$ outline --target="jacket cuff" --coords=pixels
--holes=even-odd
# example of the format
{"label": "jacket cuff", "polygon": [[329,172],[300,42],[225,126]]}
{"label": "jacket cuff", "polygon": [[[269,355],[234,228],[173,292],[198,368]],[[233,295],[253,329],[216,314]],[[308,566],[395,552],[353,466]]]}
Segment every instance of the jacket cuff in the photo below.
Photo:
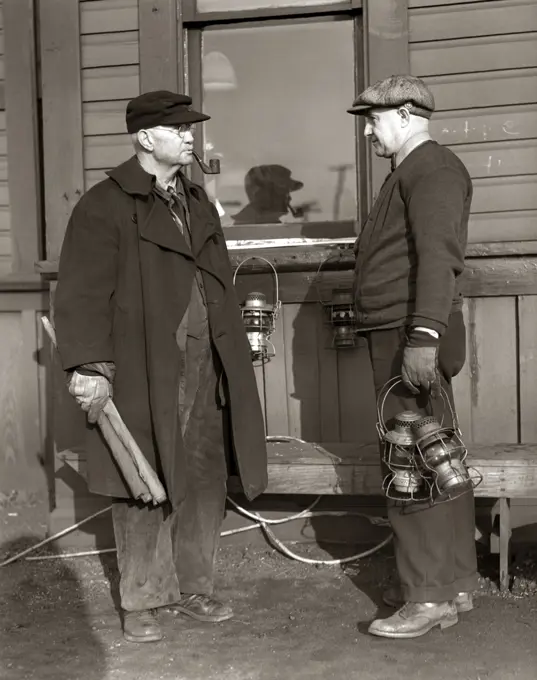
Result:
{"label": "jacket cuff", "polygon": [[447,324],[434,319],[428,318],[426,317],[413,315],[411,319],[411,324],[413,327],[418,326],[423,326],[435,331],[439,334],[440,338],[444,333],[447,327]]}
{"label": "jacket cuff", "polygon": [[440,337],[436,338],[425,330],[421,330],[413,327],[407,333],[407,340],[406,347],[438,347],[440,343]]}

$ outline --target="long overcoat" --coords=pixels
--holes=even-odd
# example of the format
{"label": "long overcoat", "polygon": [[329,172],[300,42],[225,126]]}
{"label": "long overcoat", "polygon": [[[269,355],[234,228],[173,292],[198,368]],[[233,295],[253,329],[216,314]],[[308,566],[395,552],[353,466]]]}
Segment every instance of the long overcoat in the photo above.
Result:
{"label": "long overcoat", "polygon": [[[143,170],[135,156],[110,172],[108,178],[91,188],[75,206],[67,228],[60,258],[58,282],[54,303],[54,318],[60,356],[65,371],[85,363],[111,361],[115,363],[114,401],[124,421],[151,465],[159,472],[172,503],[178,504],[185,495],[184,466],[185,455],[178,419],[178,390],[180,359],[176,338],[176,330],[189,304],[196,267],[201,271],[205,288],[212,339],[227,378],[232,447],[245,495],[251,499],[263,492],[267,484],[267,460],[264,424],[248,343],[241,317],[224,236],[216,210],[201,187],[184,179],[191,220],[192,245],[190,249],[164,203],[152,194],[155,178]],[[95,493],[127,498],[130,494],[97,427],[88,425],[86,445],[89,489]]]}

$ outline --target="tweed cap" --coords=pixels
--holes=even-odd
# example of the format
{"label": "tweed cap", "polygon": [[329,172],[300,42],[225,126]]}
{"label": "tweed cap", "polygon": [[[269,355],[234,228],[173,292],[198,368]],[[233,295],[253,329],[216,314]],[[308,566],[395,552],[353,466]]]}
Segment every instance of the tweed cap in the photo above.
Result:
{"label": "tweed cap", "polygon": [[422,79],[410,75],[393,75],[370,86],[359,95],[348,112],[355,115],[366,115],[368,111],[374,108],[398,108],[405,105],[412,114],[426,118],[430,118],[435,109],[434,96]]}
{"label": "tweed cap", "polygon": [[126,122],[128,133],[132,134],[141,130],[163,125],[175,125],[190,124],[207,120],[211,117],[191,109],[192,99],[188,96],[164,90],[159,90],[145,93],[133,99],[128,103],[126,111]]}

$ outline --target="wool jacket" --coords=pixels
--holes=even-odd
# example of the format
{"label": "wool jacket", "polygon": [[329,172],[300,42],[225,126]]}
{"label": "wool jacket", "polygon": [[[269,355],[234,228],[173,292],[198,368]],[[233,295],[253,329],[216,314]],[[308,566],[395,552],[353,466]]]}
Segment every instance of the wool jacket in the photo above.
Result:
{"label": "wool jacket", "polygon": [[472,197],[472,183],[466,167],[453,152],[433,141],[427,141],[414,149],[386,179],[355,246],[356,262],[353,288],[358,325],[364,331],[374,328],[406,326],[423,326],[435,330],[442,335],[446,329],[450,313],[461,308],[462,300],[459,288],[460,275],[463,271],[470,209]]}

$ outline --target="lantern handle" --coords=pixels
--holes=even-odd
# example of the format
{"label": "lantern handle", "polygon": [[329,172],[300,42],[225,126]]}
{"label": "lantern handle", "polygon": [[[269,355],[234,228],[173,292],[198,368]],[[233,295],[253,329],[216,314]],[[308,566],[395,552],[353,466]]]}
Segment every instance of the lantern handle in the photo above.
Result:
{"label": "lantern handle", "polygon": [[[384,418],[384,409],[386,400],[390,392],[399,384],[403,383],[402,377],[398,375],[387,381],[382,388],[377,399],[377,420],[378,430],[382,437],[387,431],[386,424]],[[453,405],[445,388],[441,385],[441,390],[440,394],[444,408],[445,413],[446,402],[452,418],[453,427],[458,434],[460,434],[460,429],[458,419]],[[443,425],[444,414],[443,413],[440,425]]]}
{"label": "lantern handle", "polygon": [[327,305],[328,303],[322,300],[321,292],[319,286],[319,279],[321,272],[323,266],[331,260],[337,259],[341,260],[342,256],[342,252],[340,251],[333,254],[321,261],[317,270],[315,277],[315,283],[317,294],[320,304]]}
{"label": "lantern handle", "polygon": [[281,302],[279,298],[279,283],[277,273],[275,268],[271,262],[267,259],[257,255],[254,256],[250,256],[241,261],[237,267],[234,273],[233,278],[233,284],[235,287],[236,278],[239,270],[247,261],[255,259],[261,260],[267,263],[271,268],[274,276],[275,294],[275,301],[274,305],[276,317],[281,307]]}

